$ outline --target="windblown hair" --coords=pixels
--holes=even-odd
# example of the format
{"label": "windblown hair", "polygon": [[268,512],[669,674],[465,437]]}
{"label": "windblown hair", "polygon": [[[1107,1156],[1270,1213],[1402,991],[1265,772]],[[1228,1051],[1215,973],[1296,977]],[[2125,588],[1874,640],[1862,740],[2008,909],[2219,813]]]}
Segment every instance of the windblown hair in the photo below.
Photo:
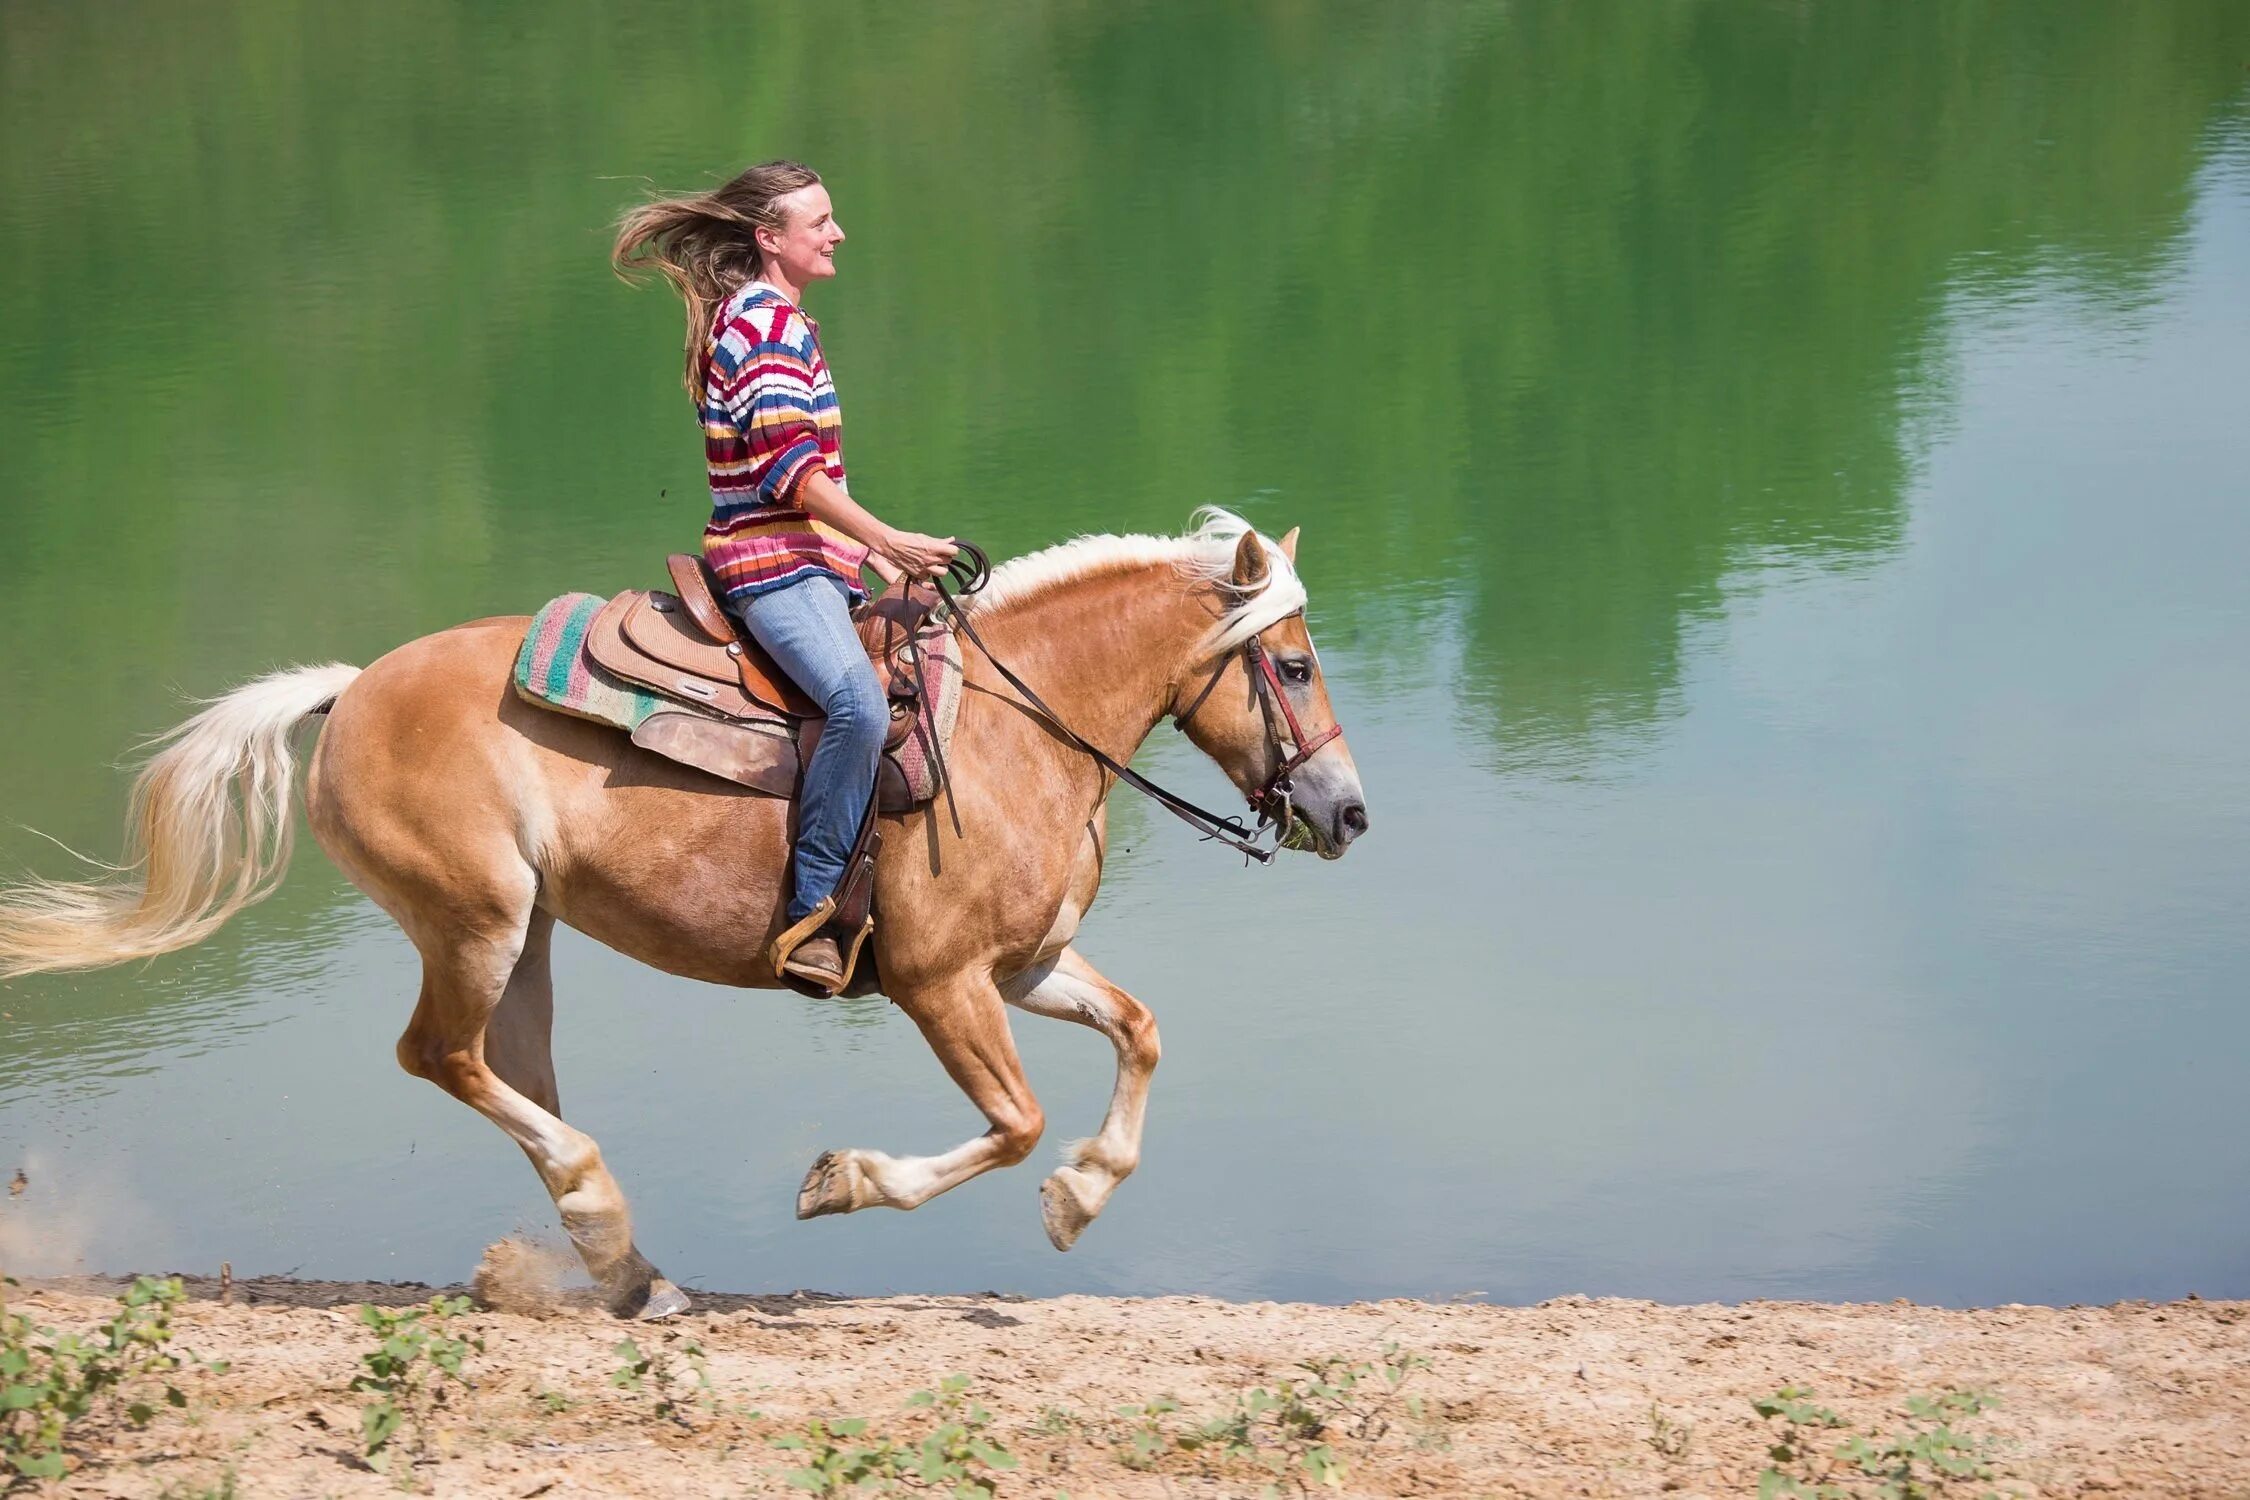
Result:
{"label": "windblown hair", "polygon": [[798,162],[777,159],[750,167],[710,192],[656,199],[629,211],[619,220],[611,254],[613,268],[625,281],[638,282],[648,270],[659,274],[679,291],[687,307],[683,381],[691,395],[700,392],[702,361],[717,309],[738,287],[761,274],[765,254],[754,237],[757,228],[786,229],[786,216],[778,201],[790,193],[822,181],[812,169]]}
{"label": "windblown hair", "polygon": [[[1231,590],[1234,555],[1243,535],[1253,530],[1246,520],[1220,507],[1206,506],[1193,513],[1190,532],[1176,538],[1142,534],[1082,536],[1011,560],[995,569],[985,588],[970,603],[979,612],[1001,609],[1052,587],[1104,569],[1169,561],[1179,576],[1192,583],[1220,585]],[[1240,595],[1199,643],[1197,655],[1206,659],[1230,649],[1306,606],[1308,594],[1290,558],[1261,535],[1258,539],[1269,568],[1263,584]]]}

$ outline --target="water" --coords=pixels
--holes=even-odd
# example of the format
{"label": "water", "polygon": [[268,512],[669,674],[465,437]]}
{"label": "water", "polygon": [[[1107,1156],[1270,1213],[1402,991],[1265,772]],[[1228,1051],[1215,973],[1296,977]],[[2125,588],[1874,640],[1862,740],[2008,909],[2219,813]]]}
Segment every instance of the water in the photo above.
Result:
{"label": "water", "polygon": [[[673,188],[772,153],[820,165],[851,240],[814,305],[840,377],[855,491],[890,519],[1016,552],[1080,530],[1173,530],[1207,500],[1303,531],[1314,630],[1369,793],[1375,829],[1344,862],[1248,871],[1129,800],[1084,950],[1156,1009],[1165,1033],[1142,1170],[1067,1258],[1045,1246],[1028,1164],[904,1214],[792,1223],[797,1178],[825,1146],[936,1151],[979,1127],[910,1026],[877,1001],[822,1006],[677,982],[566,935],[558,953],[562,1094],[634,1197],[644,1244],[672,1274],[716,1287],[1225,1293],[1253,1297],[1598,1293],[1995,1301],[2250,1294],[2250,1105],[2232,1077],[2250,1039],[2250,760],[2250,444],[2250,10],[2184,2],[2155,8],[2017,3],[1915,10],[1674,5],[1090,11],[1024,4],[761,18],[691,8],[11,9],[0,42],[0,617],[15,730],[0,741],[0,867],[64,872],[67,845],[114,854],[128,745],[277,662],[370,658],[409,636],[574,589],[645,584],[700,523],[698,444],[676,377],[675,307],[607,276],[604,226],[646,178]],[[15,1269],[166,1267],[456,1279],[498,1233],[552,1222],[543,1192],[499,1132],[391,1063],[418,979],[408,944],[306,845],[283,892],[201,949],[141,967],[0,989],[0,1168],[25,1163],[32,1190],[0,1205],[0,1251]],[[1024,1017],[1017,1035],[1058,1141],[1098,1122],[1112,1065],[1098,1038]],[[1142,766],[1216,800],[1218,774],[1165,735]]]}

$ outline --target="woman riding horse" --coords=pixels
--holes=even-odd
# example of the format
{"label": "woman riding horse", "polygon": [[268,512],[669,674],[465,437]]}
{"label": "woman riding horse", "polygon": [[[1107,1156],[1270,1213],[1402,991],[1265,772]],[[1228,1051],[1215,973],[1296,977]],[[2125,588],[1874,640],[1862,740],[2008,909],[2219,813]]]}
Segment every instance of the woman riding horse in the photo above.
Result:
{"label": "woman riding horse", "polygon": [[797,162],[773,161],[750,167],[714,192],[652,201],[624,216],[617,233],[612,262],[623,275],[654,267],[681,292],[687,315],[685,382],[702,418],[713,511],[703,537],[703,554],[729,612],[827,717],[803,775],[788,928],[775,943],[786,971],[832,991],[845,980],[836,936],[821,929],[871,800],[888,721],[888,703],[850,620],[850,606],[865,597],[860,568],[869,564],[885,579],[932,576],[954,559],[955,542],[890,527],[850,498],[840,444],[841,412],[815,324],[800,308],[810,284],[836,276],[834,251],[846,238],[819,175]]}
{"label": "woman riding horse", "polygon": [[[553,932],[559,924],[675,975],[722,985],[775,988],[769,948],[784,914],[791,804],[645,752],[613,727],[532,705],[507,687],[532,620],[490,617],[406,642],[364,668],[339,663],[284,668],[224,693],[166,735],[134,783],[126,860],[106,877],[0,887],[0,977],[145,959],[199,941],[278,885],[291,853],[299,728],[320,725],[303,778],[307,823],[336,866],[399,924],[421,957],[421,986],[395,1058],[501,1128],[529,1157],[607,1305],[623,1316],[664,1317],[688,1305],[637,1246],[627,1199],[583,1123],[564,1120],[553,1056]],[[1096,1029],[1115,1049],[1116,1079],[1103,1120],[1040,1184],[1040,1218],[1053,1245],[1068,1250],[1136,1167],[1160,1040],[1152,1011],[1078,951],[1079,928],[1095,903],[1108,844],[1106,801],[1120,767],[1169,718],[1295,847],[1336,859],[1368,828],[1366,804],[1307,630],[1294,531],[1270,542],[1236,517],[1214,512],[1185,537],[1088,537],[1005,563],[964,609],[982,647],[968,652],[943,801],[895,816],[877,860],[871,985],[909,1018],[988,1124],[978,1136],[929,1156],[853,1147],[822,1152],[798,1191],[799,1218],[915,1205],[1031,1153],[1045,1122],[1011,1036],[1008,1008]],[[1254,949],[1211,971],[1214,983],[1256,961]]]}

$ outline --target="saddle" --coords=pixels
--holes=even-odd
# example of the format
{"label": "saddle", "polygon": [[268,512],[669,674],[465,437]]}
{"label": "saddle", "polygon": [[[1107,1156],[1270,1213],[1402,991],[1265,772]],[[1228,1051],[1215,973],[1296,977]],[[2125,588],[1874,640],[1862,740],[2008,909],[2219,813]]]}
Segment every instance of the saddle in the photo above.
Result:
{"label": "saddle", "polygon": [[[704,561],[693,554],[674,554],[666,562],[676,593],[627,589],[599,609],[585,631],[586,659],[616,678],[680,705],[646,714],[630,731],[636,745],[775,796],[794,796],[801,766],[816,746],[824,720],[819,710],[719,604]],[[909,777],[898,761],[923,718],[929,652],[944,653],[931,617],[941,601],[934,587],[902,580],[854,612],[860,638],[889,700],[890,716],[875,802],[882,811],[902,812],[927,800],[936,788],[932,776]]]}

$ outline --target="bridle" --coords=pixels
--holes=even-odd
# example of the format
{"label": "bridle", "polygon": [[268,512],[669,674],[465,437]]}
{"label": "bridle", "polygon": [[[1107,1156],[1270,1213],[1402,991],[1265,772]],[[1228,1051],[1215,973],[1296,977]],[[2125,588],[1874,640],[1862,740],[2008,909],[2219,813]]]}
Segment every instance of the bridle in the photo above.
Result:
{"label": "bridle", "polygon": [[[1274,828],[1276,848],[1287,837],[1293,815],[1291,774],[1342,732],[1340,723],[1307,740],[1272,660],[1255,633],[1236,650],[1221,654],[1195,700],[1172,718],[1181,731],[1209,697],[1237,653],[1260,700],[1268,744],[1276,768],[1246,799],[1258,820],[1255,828],[1202,808],[1152,782],[1078,735],[1019,677],[993,654],[959,604],[959,597],[976,593],[990,577],[989,557],[979,548],[963,541],[952,564],[933,581],[951,619],[1000,674],[1060,736],[1121,781],[1154,800],[1203,833],[1206,840],[1222,842],[1261,864],[1272,861],[1275,850],[1260,847],[1255,841]],[[1274,718],[1277,706],[1293,750],[1285,758]],[[1301,609],[1284,618],[1301,617]]]}
{"label": "bridle", "polygon": [[[1278,764],[1259,787],[1246,795],[1250,808],[1260,816],[1260,832],[1270,823],[1278,829],[1277,839],[1286,835],[1293,815],[1291,774],[1342,732],[1340,722],[1308,740],[1278,672],[1259,635],[1253,634],[1239,648],[1246,676],[1257,693],[1265,725],[1266,742]],[[1210,676],[1187,708],[1174,715],[1174,727],[1184,733],[1189,721],[1214,691],[1234,652],[1219,657]],[[1277,707],[1287,729],[1287,742],[1295,751],[1282,759],[1282,740],[1274,722]],[[1300,617],[1301,610],[1283,619]]]}

